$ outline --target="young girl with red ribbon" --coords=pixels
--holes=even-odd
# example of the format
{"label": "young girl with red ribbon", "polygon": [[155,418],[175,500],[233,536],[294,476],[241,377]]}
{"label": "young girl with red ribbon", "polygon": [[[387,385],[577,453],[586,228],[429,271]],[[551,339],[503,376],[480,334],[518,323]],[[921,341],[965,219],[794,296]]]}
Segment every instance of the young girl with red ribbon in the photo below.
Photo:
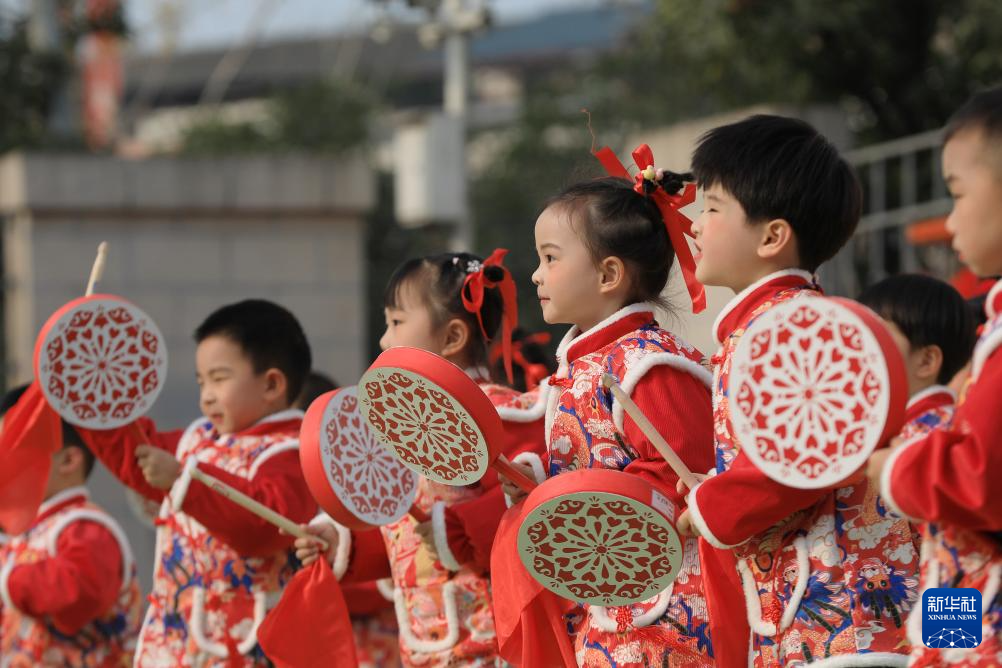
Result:
{"label": "young girl with red ribbon", "polygon": [[[646,436],[602,384],[602,374],[611,374],[692,471],[705,471],[712,466],[713,448],[710,376],[703,354],[657,324],[655,313],[677,255],[696,312],[705,304],[702,287],[692,274],[692,257],[684,239],[690,222],[678,209],[693,201],[695,188],[685,176],[654,169],[652,151],[644,144],[633,153],[640,172],[634,180],[607,148],[596,154],[612,176],[574,185],[549,201],[535,223],[535,238],[540,264],[533,276],[545,322],[573,325],[557,349],[559,369],[551,379],[545,419],[549,477],[586,467],[625,470],[661,490],[681,510],[686,502],[675,490],[677,477]],[[496,625],[503,658],[523,666],[571,665],[634,668],[645,666],[709,666],[714,664],[696,540],[685,540],[683,564],[673,586],[649,600],[630,606],[554,605],[550,592],[520,588],[516,583],[494,580]],[[507,566],[519,556],[507,528],[519,510],[513,507],[496,542],[492,561],[498,574],[514,572]],[[516,502],[525,494],[505,481],[504,489]],[[560,608],[570,610],[559,625],[551,619]]]}
{"label": "young girl with red ribbon", "polygon": [[[329,543],[335,573],[344,582],[361,582],[390,577],[392,585],[384,588],[395,604],[400,631],[401,656],[404,666],[500,666],[493,620],[491,593],[487,572],[494,535],[506,506],[496,475],[492,473],[475,485],[453,487],[421,479],[415,504],[433,518],[420,525],[410,515],[379,530],[353,533],[325,516],[310,529]],[[434,352],[468,371],[494,403],[505,422],[505,454],[516,461],[530,461],[542,477],[543,405],[539,392],[523,395],[490,380],[488,348],[498,332],[509,382],[512,374],[512,333],[517,325],[516,285],[503,262],[506,251],[499,248],[485,260],[466,253],[451,253],[413,259],[403,264],[392,277],[385,293],[386,331],[380,343],[383,350],[403,345]],[[313,541],[297,540],[297,554],[306,564],[318,557]]]}

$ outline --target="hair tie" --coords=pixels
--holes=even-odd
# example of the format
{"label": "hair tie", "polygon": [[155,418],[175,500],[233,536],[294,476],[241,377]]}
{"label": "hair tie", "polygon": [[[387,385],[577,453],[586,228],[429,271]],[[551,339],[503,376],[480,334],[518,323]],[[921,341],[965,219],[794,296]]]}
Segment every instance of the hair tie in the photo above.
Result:
{"label": "hair tie", "polygon": [[[681,213],[680,209],[695,201],[696,187],[693,183],[686,184],[681,193],[670,194],[662,188],[653,188],[648,193],[646,183],[658,184],[658,170],[654,166],[653,154],[648,144],[642,144],[635,149],[632,154],[635,163],[641,171],[634,179],[634,191],[653,198],[660,212],[679,263],[692,303],[694,314],[704,310],[706,306],[705,288],[695,276],[695,262],[685,236],[693,237],[691,220]],[[609,175],[630,180],[631,176],[609,147],[603,147],[593,154],[601,163]]]}
{"label": "hair tie", "polygon": [[[550,343],[551,335],[547,332],[538,332],[524,337],[512,343],[512,361],[522,369],[527,391],[535,389],[546,378],[551,374],[546,364],[528,362],[524,352],[524,345],[533,344],[544,346]],[[491,352],[490,360],[491,364],[495,364],[503,352],[496,346]]]}
{"label": "hair tie", "polygon": [[[482,311],[485,289],[498,287],[502,296],[502,346],[508,383],[513,383],[512,360],[512,333],[517,325],[518,318],[517,307],[517,290],[510,272],[502,263],[508,249],[496,249],[485,261],[476,263],[476,269],[468,274],[464,281],[461,294],[464,307],[469,312],[476,315],[484,340],[490,340],[482,319]],[[502,271],[502,277],[498,280],[494,280],[485,275],[485,268],[496,267]],[[474,263],[470,262],[467,268],[471,268]]]}

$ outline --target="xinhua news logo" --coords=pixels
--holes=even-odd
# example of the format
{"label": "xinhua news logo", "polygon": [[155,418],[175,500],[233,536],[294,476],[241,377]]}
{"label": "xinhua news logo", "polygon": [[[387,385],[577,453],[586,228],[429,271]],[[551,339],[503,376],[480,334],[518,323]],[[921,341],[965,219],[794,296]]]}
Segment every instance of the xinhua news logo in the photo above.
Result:
{"label": "xinhua news logo", "polygon": [[972,588],[930,588],[922,594],[922,632],[924,644],[929,648],[944,649],[958,648],[969,649],[977,647],[982,642],[982,597],[979,590]]}

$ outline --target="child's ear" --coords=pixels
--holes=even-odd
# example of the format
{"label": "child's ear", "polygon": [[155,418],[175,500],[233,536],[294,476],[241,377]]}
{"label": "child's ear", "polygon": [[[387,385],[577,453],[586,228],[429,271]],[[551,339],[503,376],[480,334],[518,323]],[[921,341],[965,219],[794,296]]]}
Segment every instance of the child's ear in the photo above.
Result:
{"label": "child's ear", "polygon": [[616,290],[624,286],[626,282],[626,270],[625,265],[621,258],[614,256],[609,256],[600,261],[597,266],[599,281],[599,291],[603,294],[607,294]]}
{"label": "child's ear", "polygon": [[774,219],[762,224],[762,233],[757,251],[759,258],[769,260],[776,260],[793,265],[799,264],[796,247],[796,239],[792,227],[786,219]]}
{"label": "child's ear", "polygon": [[269,401],[279,400],[283,401],[287,400],[288,380],[284,372],[277,368],[270,368],[264,372],[265,390],[265,398]]}
{"label": "child's ear", "polygon": [[916,351],[916,366],[914,372],[916,377],[922,380],[931,380],[935,381],[938,377],[942,368],[943,360],[943,354],[941,348],[936,345],[928,345]]}
{"label": "child's ear", "polygon": [[80,447],[74,446],[68,446],[60,450],[57,454],[57,460],[55,463],[55,468],[58,473],[63,476],[71,474],[76,471],[83,471],[84,465],[84,454]]}
{"label": "child's ear", "polygon": [[471,338],[471,333],[469,325],[464,321],[458,318],[453,318],[446,323],[443,330],[444,338],[440,355],[444,357],[456,356],[462,353],[466,348]]}

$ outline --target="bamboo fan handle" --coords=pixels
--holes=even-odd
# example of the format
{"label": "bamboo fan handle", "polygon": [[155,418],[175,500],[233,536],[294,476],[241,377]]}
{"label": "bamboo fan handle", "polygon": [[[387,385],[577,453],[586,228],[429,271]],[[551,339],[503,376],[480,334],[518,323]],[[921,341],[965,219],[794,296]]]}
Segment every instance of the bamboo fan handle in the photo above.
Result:
{"label": "bamboo fan handle", "polygon": [[610,374],[602,374],[602,384],[605,389],[611,390],[616,399],[653,444],[672,469],[690,490],[699,482],[696,478],[676,453],[654,427],[642,411],[616,382]]}
{"label": "bamboo fan handle", "polygon": [[94,261],[86,289],[85,296],[89,297],[93,295],[95,290],[96,284],[100,281],[104,271],[107,254],[107,242],[101,242],[98,248],[97,255]]}
{"label": "bamboo fan handle", "polygon": [[296,523],[246,495],[217,479],[200,471],[196,466],[190,469],[191,477],[202,482],[218,493],[254,514],[295,537],[316,540],[325,552],[329,547],[326,542],[304,530]]}

